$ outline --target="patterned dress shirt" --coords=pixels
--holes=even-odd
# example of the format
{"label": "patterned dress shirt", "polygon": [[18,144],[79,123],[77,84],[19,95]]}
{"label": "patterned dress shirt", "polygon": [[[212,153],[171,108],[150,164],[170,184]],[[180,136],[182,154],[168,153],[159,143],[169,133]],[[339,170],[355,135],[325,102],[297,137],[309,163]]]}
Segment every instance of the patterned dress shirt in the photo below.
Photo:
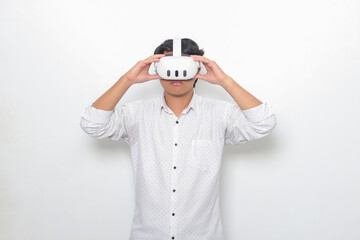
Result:
{"label": "patterned dress shirt", "polygon": [[80,126],[87,134],[96,139],[107,138],[114,140],[123,139],[130,147],[136,200],[130,236],[130,240],[224,240],[219,203],[219,184],[222,155],[225,144],[241,144],[264,137],[269,134],[276,125],[276,119],[271,105],[266,102],[247,110],[241,110],[238,105],[221,100],[207,98],[197,95],[194,88],[194,93],[189,104],[178,117],[173,112],[167,105],[163,94],[159,97],[146,100],[138,100],[123,104],[111,111],[96,109],[90,105],[86,107],[81,117]]}

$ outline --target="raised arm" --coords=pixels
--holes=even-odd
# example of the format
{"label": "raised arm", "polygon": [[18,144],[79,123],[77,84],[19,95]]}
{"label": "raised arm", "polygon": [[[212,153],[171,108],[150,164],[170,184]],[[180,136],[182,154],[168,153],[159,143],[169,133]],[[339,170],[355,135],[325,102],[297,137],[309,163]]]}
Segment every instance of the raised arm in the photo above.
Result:
{"label": "raised arm", "polygon": [[202,56],[192,55],[190,56],[196,61],[202,61],[208,72],[205,75],[199,74],[195,76],[211,83],[220,85],[230,94],[237,104],[232,104],[228,103],[225,110],[224,121],[224,125],[226,126],[225,133],[225,144],[238,144],[257,139],[265,136],[271,132],[275,127],[277,123],[275,115],[271,105],[265,102],[263,103],[248,92],[229,76],[223,72],[216,62]]}
{"label": "raised arm", "polygon": [[226,77],[222,85],[223,87],[233,98],[237,104],[230,104],[230,106],[226,112],[226,123],[225,144],[241,144],[261,138],[269,134],[275,127],[277,123],[275,114],[271,105],[266,102],[262,102],[249,93],[230,77]]}
{"label": "raised arm", "polygon": [[113,140],[117,140],[121,138],[128,142],[130,138],[133,126],[135,125],[137,109],[133,109],[130,104],[121,104],[118,108],[114,109],[120,100],[131,85],[159,78],[157,74],[149,75],[148,70],[151,63],[157,61],[165,55],[162,54],[156,54],[158,55],[153,55],[145,59],[138,62],[125,74],[109,89],[96,100],[91,106],[87,106],[81,116],[80,127],[89,135],[97,139],[104,138],[109,138]]}
{"label": "raised arm", "polygon": [[108,110],[113,110],[125,93],[130,87],[132,84],[130,80],[128,79],[126,75],[124,75],[120,77],[120,78],[114,85],[98,98],[91,106],[97,109],[105,110],[110,111]]}
{"label": "raised arm", "polygon": [[81,115],[80,126],[84,132],[95,139],[108,138],[115,140],[122,138],[127,142],[129,141],[130,129],[134,121],[132,112],[128,105],[124,104],[115,109],[114,108],[132,84],[129,81],[126,76],[122,76],[115,84],[95,101],[91,106],[87,106]]}

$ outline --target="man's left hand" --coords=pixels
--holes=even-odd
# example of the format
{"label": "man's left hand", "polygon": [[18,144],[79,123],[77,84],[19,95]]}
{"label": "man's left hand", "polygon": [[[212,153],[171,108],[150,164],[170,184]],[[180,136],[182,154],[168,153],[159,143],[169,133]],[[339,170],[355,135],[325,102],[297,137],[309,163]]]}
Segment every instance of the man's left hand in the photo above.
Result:
{"label": "man's left hand", "polygon": [[215,61],[210,60],[205,57],[197,55],[190,55],[194,60],[195,61],[199,61],[203,63],[207,71],[206,75],[201,74],[197,74],[194,78],[199,78],[214,84],[217,84],[222,86],[229,77],[228,75],[223,72],[221,68],[217,65]]}

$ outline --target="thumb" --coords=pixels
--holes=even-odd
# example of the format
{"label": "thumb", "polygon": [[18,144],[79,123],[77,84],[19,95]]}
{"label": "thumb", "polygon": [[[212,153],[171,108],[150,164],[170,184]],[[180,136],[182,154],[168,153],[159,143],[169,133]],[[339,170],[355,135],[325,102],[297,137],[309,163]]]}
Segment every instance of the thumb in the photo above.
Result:
{"label": "thumb", "polygon": [[204,78],[206,75],[207,74],[203,75],[205,74],[198,74],[194,77],[197,78],[204,79]]}
{"label": "thumb", "polygon": [[152,74],[154,75],[149,75],[149,78],[147,79],[151,80],[156,79],[160,79],[160,76],[157,74]]}

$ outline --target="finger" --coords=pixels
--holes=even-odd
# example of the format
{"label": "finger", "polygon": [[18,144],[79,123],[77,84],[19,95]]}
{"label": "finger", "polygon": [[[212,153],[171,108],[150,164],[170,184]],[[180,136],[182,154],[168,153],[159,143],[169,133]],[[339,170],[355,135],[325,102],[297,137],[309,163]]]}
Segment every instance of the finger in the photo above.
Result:
{"label": "finger", "polygon": [[204,64],[208,64],[212,61],[210,60],[205,57],[197,55],[190,55],[190,57],[191,57],[196,61],[200,61],[204,63]]}
{"label": "finger", "polygon": [[146,59],[142,61],[147,64],[151,64],[153,62],[159,62],[160,60],[161,59],[153,58],[151,59]]}
{"label": "finger", "polygon": [[154,55],[153,55],[143,60],[140,61],[147,63],[145,64],[147,64],[152,62],[156,60],[160,60],[160,58],[165,56],[165,54],[156,54]]}
{"label": "finger", "polygon": [[194,77],[196,78],[205,79],[206,75],[205,73],[205,75],[201,74],[198,74]]}
{"label": "finger", "polygon": [[157,59],[165,56],[165,54],[155,54],[147,58],[148,59],[156,58]]}
{"label": "finger", "polygon": [[160,76],[157,74],[152,74],[151,76],[150,74],[148,78],[149,80],[160,79]]}
{"label": "finger", "polygon": [[153,55],[145,59],[146,60],[150,60],[159,59],[165,56],[165,54],[157,54]]}

